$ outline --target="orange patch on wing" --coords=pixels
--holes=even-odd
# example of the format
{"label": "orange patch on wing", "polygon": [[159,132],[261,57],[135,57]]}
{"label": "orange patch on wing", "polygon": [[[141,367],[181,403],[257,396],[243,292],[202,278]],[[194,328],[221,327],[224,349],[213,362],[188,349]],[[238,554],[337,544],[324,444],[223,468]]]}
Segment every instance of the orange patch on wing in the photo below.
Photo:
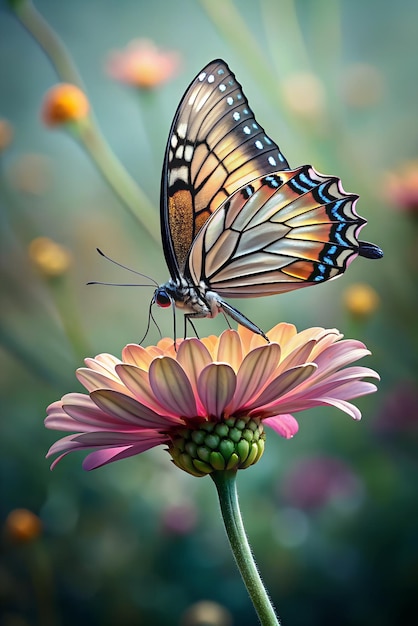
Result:
{"label": "orange patch on wing", "polygon": [[192,197],[190,192],[186,190],[181,190],[176,192],[173,196],[169,198],[169,220],[170,228],[175,254],[180,268],[184,270],[184,264],[193,239],[193,210]]}
{"label": "orange patch on wing", "polygon": [[315,268],[314,263],[307,261],[297,261],[282,269],[282,271],[291,276],[298,279],[306,281],[308,280]]}

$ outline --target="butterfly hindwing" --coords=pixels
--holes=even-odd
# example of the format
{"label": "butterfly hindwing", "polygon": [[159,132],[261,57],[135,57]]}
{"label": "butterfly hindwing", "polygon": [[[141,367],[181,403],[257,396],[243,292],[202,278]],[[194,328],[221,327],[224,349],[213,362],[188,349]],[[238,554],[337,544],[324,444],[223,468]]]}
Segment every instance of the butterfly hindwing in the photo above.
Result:
{"label": "butterfly hindwing", "polygon": [[252,180],[276,171],[289,169],[289,165],[278,147],[266,134],[256,121],[240,85],[224,61],[216,60],[206,66],[192,82],[184,95],[174,118],[170,132],[165,155],[162,177],[161,202],[161,228],[165,256],[172,278],[178,278],[184,273],[186,260],[195,237],[218,207],[237,190]]}
{"label": "butterfly hindwing", "polygon": [[305,166],[292,171],[281,171],[256,179],[242,188],[225,201],[205,224],[195,240],[189,255],[187,267],[188,278],[197,285],[202,281],[207,287],[223,297],[254,297],[271,295],[326,281],[341,274],[359,253],[358,233],[367,221],[357,215],[355,206],[358,196],[345,193],[338,178],[321,175],[310,166]]}

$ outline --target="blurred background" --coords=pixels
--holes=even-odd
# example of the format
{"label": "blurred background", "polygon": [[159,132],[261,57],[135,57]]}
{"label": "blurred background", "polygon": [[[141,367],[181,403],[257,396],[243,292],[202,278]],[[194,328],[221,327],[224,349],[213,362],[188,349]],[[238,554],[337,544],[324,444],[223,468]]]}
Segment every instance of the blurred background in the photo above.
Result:
{"label": "blurred background", "polygon": [[[82,454],[69,455],[51,474],[45,452],[60,434],[43,429],[46,406],[69,391],[82,391],[73,373],[85,357],[106,351],[119,356],[124,344],[140,340],[146,329],[152,288],[85,286],[88,281],[132,282],[133,275],[99,257],[96,246],[114,259],[163,283],[168,277],[157,230],[161,163],[172,118],[187,84],[212,58],[225,58],[241,83],[259,122],[279,145],[292,167],[311,162],[319,171],[340,176],[346,190],[360,194],[358,210],[369,222],[361,236],[385,249],[382,261],[358,259],[338,282],[266,299],[234,303],[266,331],[281,320],[295,323],[300,330],[310,326],[337,327],[347,337],[362,340],[373,353],[364,362],[382,375],[378,393],[356,402],[364,414],[360,424],[329,408],[299,414],[300,431],[293,440],[284,441],[269,431],[264,459],[237,479],[244,520],[259,568],[285,626],[402,624],[415,609],[418,586],[417,470],[418,416],[417,367],[418,154],[417,107],[418,4],[404,0],[394,8],[391,0],[316,0],[133,1],[101,0],[62,2],[39,0],[35,6],[64,43],[81,76],[95,119],[91,141],[45,117],[45,93],[74,74],[68,64],[54,58],[54,39],[26,1],[2,2],[0,13],[0,101],[1,309],[0,336],[1,392],[1,524],[0,607],[4,626],[128,625],[251,626],[258,622],[227,546],[212,481],[195,479],[174,468],[161,448],[86,474],[81,468]],[[196,323],[201,336],[224,330],[221,317]],[[164,335],[172,335],[172,316],[160,309],[154,313]],[[146,343],[158,341],[158,331],[152,326]],[[48,55],[29,33],[35,30]]]}

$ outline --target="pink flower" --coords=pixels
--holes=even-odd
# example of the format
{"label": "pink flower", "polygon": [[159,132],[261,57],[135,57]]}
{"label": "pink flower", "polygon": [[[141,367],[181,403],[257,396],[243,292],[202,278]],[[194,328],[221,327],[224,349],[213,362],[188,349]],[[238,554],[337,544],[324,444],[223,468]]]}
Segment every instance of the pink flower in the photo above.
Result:
{"label": "pink flower", "polygon": [[106,66],[107,71],[110,76],[118,81],[126,83],[145,89],[152,89],[174,77],[178,72],[180,64],[180,55],[176,52],[162,52],[158,48],[152,41],[145,39],[138,39],[130,42],[123,51],[114,51],[110,53]]}
{"label": "pink flower", "polygon": [[45,423],[47,428],[77,433],[57,441],[50,449],[47,456],[59,454],[52,467],[70,451],[93,449],[84,462],[84,468],[90,470],[120,459],[135,455],[159,445],[166,444],[175,464],[190,473],[200,476],[222,469],[245,468],[258,461],[263,452],[265,435],[263,425],[267,425],[283,437],[290,438],[298,431],[298,424],[292,414],[312,407],[328,405],[341,409],[355,419],[360,419],[362,413],[348,400],[376,391],[375,385],[361,380],[365,377],[380,378],[376,372],[366,367],[346,366],[370,353],[361,342],[343,339],[336,329],[311,328],[298,333],[293,325],[280,323],[268,333],[271,344],[244,328],[224,331],[219,337],[211,336],[201,340],[194,338],[179,341],[175,352],[172,340],[167,338],[148,349],[132,343],[122,351],[122,361],[106,353],[85,361],[87,367],[78,369],[77,377],[90,394],[71,393],[49,406]]}
{"label": "pink flower", "polygon": [[391,171],[386,174],[384,189],[387,198],[391,202],[399,209],[412,214],[416,215],[418,211],[418,160],[404,163],[397,171]]}
{"label": "pink flower", "polygon": [[311,509],[323,506],[329,502],[359,498],[362,488],[360,479],[345,462],[340,459],[327,456],[314,456],[300,459],[285,475],[281,484],[281,495],[293,506],[304,509]]}

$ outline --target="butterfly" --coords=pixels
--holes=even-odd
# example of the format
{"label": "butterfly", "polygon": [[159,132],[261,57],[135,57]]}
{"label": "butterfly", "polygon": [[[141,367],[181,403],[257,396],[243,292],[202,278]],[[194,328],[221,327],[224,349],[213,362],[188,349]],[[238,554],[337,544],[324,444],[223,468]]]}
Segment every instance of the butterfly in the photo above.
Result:
{"label": "butterfly", "polygon": [[308,164],[292,170],[277,145],[257,122],[239,83],[225,61],[215,59],[199,73],[187,89],[175,114],[169,134],[162,171],[160,216],[162,242],[170,279],[155,290],[152,302],[161,307],[175,306],[183,310],[186,322],[198,318],[213,318],[220,312],[268,340],[263,331],[224,298],[251,298],[277,294],[324,282],[340,276],[358,255],[369,258],[379,258],[384,254],[378,246],[358,240],[358,234],[367,221],[356,213],[355,206],[358,196],[345,192],[338,177],[322,175]]}

